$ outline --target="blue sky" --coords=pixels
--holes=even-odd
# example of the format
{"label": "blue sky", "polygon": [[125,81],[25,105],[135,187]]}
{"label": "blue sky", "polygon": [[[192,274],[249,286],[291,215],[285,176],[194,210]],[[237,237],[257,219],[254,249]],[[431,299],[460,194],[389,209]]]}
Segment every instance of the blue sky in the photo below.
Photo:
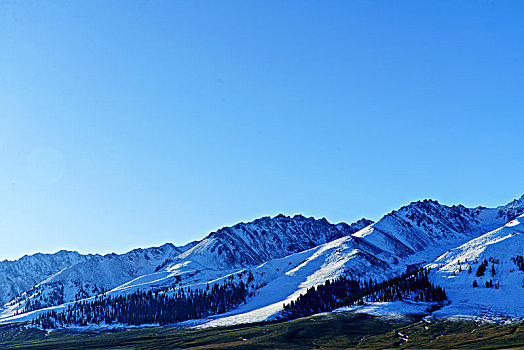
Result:
{"label": "blue sky", "polygon": [[524,193],[523,129],[524,125],[524,3],[515,1],[224,1],[9,1],[0,3],[0,232],[0,259],[16,258],[29,253],[71,249],[83,252],[118,252],[170,242],[181,245],[226,225],[280,213],[324,217],[333,222],[351,221],[364,217],[374,219],[413,200],[432,198],[448,204],[499,206]]}

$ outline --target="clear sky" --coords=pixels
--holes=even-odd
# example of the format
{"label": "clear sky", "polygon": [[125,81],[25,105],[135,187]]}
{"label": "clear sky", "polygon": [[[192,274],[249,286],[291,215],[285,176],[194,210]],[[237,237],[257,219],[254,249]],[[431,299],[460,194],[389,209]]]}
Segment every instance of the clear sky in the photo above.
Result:
{"label": "clear sky", "polygon": [[31,253],[70,249],[85,252],[118,252],[170,242],[181,245],[222,227],[268,215],[301,213],[338,222],[366,218],[374,219],[413,200],[433,198],[447,204],[497,206],[524,194],[524,2],[514,1],[88,1],[1,1],[0,14],[0,259],[15,258]]}

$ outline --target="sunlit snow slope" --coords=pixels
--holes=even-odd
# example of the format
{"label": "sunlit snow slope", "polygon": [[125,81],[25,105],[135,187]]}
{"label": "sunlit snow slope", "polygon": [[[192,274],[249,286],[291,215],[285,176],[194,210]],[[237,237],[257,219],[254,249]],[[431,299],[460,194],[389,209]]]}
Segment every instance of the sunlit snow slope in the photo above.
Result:
{"label": "sunlit snow slope", "polygon": [[434,269],[432,277],[435,283],[445,288],[451,303],[450,305],[437,312],[436,315],[443,315],[454,316],[467,315],[497,317],[506,317],[510,316],[524,317],[524,215],[521,215],[500,228],[472,240],[444,254],[429,266]]}
{"label": "sunlit snow slope", "polygon": [[96,261],[100,259],[101,255],[83,255],[77,252],[63,250],[53,254],[45,254],[39,253],[32,255],[27,255],[17,260],[12,261],[6,260],[0,262],[0,305],[10,301],[18,295],[49,277],[70,266],[88,261]]}
{"label": "sunlit snow slope", "polygon": [[[167,244],[161,247],[135,250],[121,255],[93,256],[77,262],[64,260],[63,267],[40,277],[17,298],[12,298],[0,311],[0,322],[28,319],[54,305],[58,308],[76,300],[96,296],[100,298],[146,290],[172,293],[181,288],[205,288],[208,284],[243,281],[248,287],[249,297],[244,305],[225,314],[194,322],[210,325],[228,324],[268,320],[279,316],[283,303],[293,300],[309,288],[342,275],[360,279],[385,279],[399,274],[412,267],[429,265],[434,268],[431,278],[448,292],[451,304],[438,312],[442,315],[488,315],[524,316],[523,301],[515,297],[524,291],[523,282],[522,215],[524,211],[524,196],[506,205],[495,208],[454,206],[443,205],[432,199],[414,202],[388,214],[375,223],[365,219],[352,224],[331,224],[325,219],[306,218],[302,215],[267,217],[221,229],[183,247]],[[461,311],[461,306],[471,295],[475,295],[467,305],[472,311]],[[477,276],[477,270],[486,258],[484,276]],[[8,272],[0,278],[11,278]],[[38,310],[24,314],[28,310]]]}

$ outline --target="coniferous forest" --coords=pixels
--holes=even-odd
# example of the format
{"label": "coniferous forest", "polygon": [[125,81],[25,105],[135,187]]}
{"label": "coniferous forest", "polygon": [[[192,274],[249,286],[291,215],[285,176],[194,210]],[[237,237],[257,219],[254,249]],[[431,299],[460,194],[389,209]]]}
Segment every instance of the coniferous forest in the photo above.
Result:
{"label": "coniferous forest", "polygon": [[328,312],[340,307],[361,304],[365,302],[383,302],[405,300],[427,302],[441,302],[447,299],[444,290],[430,282],[428,277],[429,269],[420,269],[412,272],[407,272],[401,275],[379,283],[371,280],[363,281],[355,280],[342,276],[333,280],[327,280],[324,284],[308,289],[304,295],[300,295],[297,300],[283,306],[283,317],[289,319],[301,317],[323,312]]}
{"label": "coniferous forest", "polygon": [[247,288],[243,281],[238,283],[228,282],[221,285],[215,284],[204,289],[179,289],[171,295],[158,291],[139,292],[114,297],[110,296],[90,301],[81,301],[69,306],[66,310],[59,312],[52,311],[42,314],[32,321],[32,325],[38,325],[45,329],[50,328],[58,328],[68,326],[85,326],[91,324],[104,324],[109,325],[114,324],[131,325],[152,324],[165,325],[192,319],[196,319],[225,312],[243,303],[247,296]]}
{"label": "coniferous forest", "polygon": [[[45,329],[73,326],[81,326],[107,324],[133,325],[152,324],[165,325],[193,319],[197,319],[226,312],[244,303],[249,295],[247,285],[242,281],[235,283],[230,281],[221,285],[215,284],[204,289],[179,289],[169,294],[159,290],[98,298],[93,301],[79,301],[60,312],[52,311],[40,315],[31,322]],[[284,305],[282,313],[283,318],[291,319],[329,311],[340,307],[369,302],[406,300],[426,302],[442,302],[447,298],[443,289],[430,283],[427,269],[419,269],[379,283],[371,280],[361,281],[342,276],[333,280],[328,280],[323,284],[309,289],[295,301]]]}

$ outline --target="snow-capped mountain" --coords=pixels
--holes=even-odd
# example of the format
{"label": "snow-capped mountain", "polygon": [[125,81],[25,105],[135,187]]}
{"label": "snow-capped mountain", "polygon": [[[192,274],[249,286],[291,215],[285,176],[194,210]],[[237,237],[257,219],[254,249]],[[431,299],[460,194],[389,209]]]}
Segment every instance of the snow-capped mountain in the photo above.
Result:
{"label": "snow-capped mountain", "polygon": [[434,247],[445,248],[469,238],[477,236],[488,231],[492,228],[505,224],[512,215],[523,208],[510,205],[493,209],[479,207],[472,209],[460,205],[456,206],[449,206],[443,205],[433,200],[425,200],[412,203],[388,214],[376,223],[353,235],[396,256],[403,257],[419,253]]}
{"label": "snow-capped mountain", "polygon": [[[116,292],[141,288],[162,287],[189,277],[193,283],[223,276],[230,270],[258,264],[272,259],[286,256],[292,253],[305,250],[340,237],[347,236],[372,223],[364,218],[351,225],[343,223],[335,225],[331,224],[325,219],[306,218],[300,215],[291,218],[280,214],[274,218],[265,217],[249,223],[241,223],[234,226],[224,228],[210,234],[200,242],[192,242],[180,248],[171,244],[145,249],[137,249],[122,255],[113,254],[79,263],[64,269],[31,288],[19,297],[14,299],[4,307],[4,311],[25,308],[26,310],[52,306],[93,296],[115,289]],[[183,268],[176,269],[182,262]]]}
{"label": "snow-capped mountain", "polygon": [[62,250],[53,254],[45,254],[39,253],[31,255],[27,255],[17,260],[5,260],[0,262],[0,304],[4,304],[26,290],[41,282],[47,278],[70,266],[87,261],[96,261],[102,256],[98,255],[83,255],[77,252]]}
{"label": "snow-capped mountain", "polygon": [[428,266],[434,269],[432,276],[435,283],[444,287],[452,303],[438,312],[443,315],[477,315],[497,317],[512,316],[524,316],[524,303],[522,299],[524,292],[524,215],[520,215],[500,228],[485,234],[445,253]]}
{"label": "snow-capped mountain", "polygon": [[[332,241],[340,237],[346,237],[351,238],[351,234],[372,223],[369,219],[362,219],[350,225],[344,223],[332,224],[325,219],[307,218],[301,215],[291,217],[279,215],[273,218],[266,217],[247,223],[241,223],[231,227],[223,228],[210,234],[192,248],[158,266],[153,273],[142,275],[114,289],[113,293],[131,292],[138,289],[149,288],[160,288],[173,285],[188,286],[201,286],[229,275],[302,252],[319,247],[324,243]],[[267,283],[268,273],[253,283],[260,286]],[[276,268],[279,275],[287,271],[290,266],[286,264],[285,268]]]}
{"label": "snow-capped mountain", "polygon": [[43,281],[33,286],[20,295],[4,305],[4,310],[17,309],[24,307],[28,309],[38,309],[44,307],[58,305],[66,302],[83,299],[103,293],[139,276],[153,272],[156,267],[166,260],[180,254],[183,250],[169,243],[161,246],[143,249],[136,249],[124,254],[109,254],[71,264]]}
{"label": "snow-capped mountain", "polygon": [[[388,214],[378,221],[349,236],[332,241],[302,253],[289,256],[285,259],[297,260],[294,255],[307,258],[302,263],[289,269],[278,275],[273,274],[265,286],[260,289],[257,295],[240,308],[229,315],[210,321],[208,325],[217,325],[268,320],[278,316],[283,303],[289,303],[309,288],[343,275],[358,279],[370,279],[383,280],[400,274],[413,265],[421,266],[426,262],[430,262],[448,250],[460,244],[476,238],[498,225],[506,223],[506,218],[523,209],[522,202],[515,201],[509,205],[496,208],[467,208],[463,206],[446,206],[432,200],[425,200],[412,203]],[[274,259],[271,264],[278,263]]]}
{"label": "snow-capped mountain", "polygon": [[329,223],[325,218],[318,220],[311,217],[307,218],[301,215],[290,217],[281,214],[273,218],[265,217],[246,223],[240,223],[231,227],[226,227],[210,234],[191,249],[177,257],[173,262],[186,261],[196,262],[204,266],[222,268],[242,267],[260,264],[266,261],[287,256],[291,254],[309,249],[342,237],[350,235],[373,223],[371,220],[363,219],[349,225],[344,223],[336,224]]}
{"label": "snow-capped mountain", "polygon": [[[333,224],[324,219],[307,218],[302,215],[267,217],[221,229],[183,247],[167,244],[161,247],[135,250],[122,255],[95,256],[64,267],[33,284],[19,297],[13,299],[0,310],[0,322],[10,321],[15,313],[23,313],[15,319],[29,319],[46,310],[23,314],[28,311],[54,305],[56,310],[63,309],[67,303],[79,299],[97,297],[97,299],[148,290],[171,295],[181,289],[208,289],[210,285],[225,283],[244,283],[249,296],[245,304],[225,314],[203,322],[215,325],[268,320],[279,316],[283,303],[289,303],[310,288],[337,277],[346,276],[357,279],[370,279],[382,280],[399,275],[409,269],[426,265],[434,267],[431,277],[436,283],[450,289],[451,304],[446,310],[452,310],[453,301],[462,298],[453,290],[471,289],[476,271],[485,258],[489,269],[495,266],[494,274],[489,270],[493,288],[486,289],[485,281],[477,276],[479,288],[501,292],[509,289],[511,294],[518,284],[522,285],[518,269],[524,269],[522,246],[519,242],[524,210],[524,196],[505,205],[494,208],[468,208],[462,205],[446,206],[432,199],[414,202],[388,214],[375,223],[364,218],[352,224]],[[523,304],[518,302],[511,312],[524,316]],[[464,274],[470,265],[473,272]]]}
{"label": "snow-capped mountain", "polygon": [[206,321],[208,326],[215,326],[271,320],[279,316],[282,309],[282,305],[296,299],[300,294],[304,294],[308,289],[323,283],[329,279],[333,279],[342,275],[348,275],[356,278],[375,279],[381,280],[398,273],[405,271],[406,265],[402,263],[393,266],[362,249],[362,244],[357,243],[353,236],[346,236],[302,252],[296,253],[286,257],[269,261],[252,270],[255,285],[259,285],[254,296],[247,301],[245,305],[225,315]]}
{"label": "snow-capped mountain", "polygon": [[518,199],[516,199],[506,205],[497,207],[498,213],[498,217],[501,217],[503,222],[508,222],[523,214],[524,212],[524,194]]}

